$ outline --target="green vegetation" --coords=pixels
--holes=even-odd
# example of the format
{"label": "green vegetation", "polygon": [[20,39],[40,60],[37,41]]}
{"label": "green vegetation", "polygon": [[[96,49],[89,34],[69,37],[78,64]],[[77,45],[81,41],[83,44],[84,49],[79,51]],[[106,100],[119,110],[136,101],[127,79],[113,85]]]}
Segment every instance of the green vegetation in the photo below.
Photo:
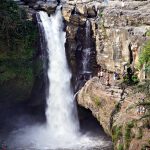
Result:
{"label": "green vegetation", "polygon": [[107,37],[106,29],[104,25],[104,20],[103,13],[101,11],[99,14],[100,19],[100,23],[101,35],[102,35],[105,40]]}
{"label": "green vegetation", "polygon": [[128,149],[131,141],[132,136],[131,138],[131,130],[134,126],[134,122],[132,121],[128,123],[125,128],[125,148]]}
{"label": "green vegetation", "polygon": [[124,144],[119,144],[118,149],[119,150],[124,150],[123,145]]}
{"label": "green vegetation", "polygon": [[[144,65],[144,67],[146,74],[149,74],[150,72],[150,40],[148,40],[143,47],[143,48],[139,57],[139,69],[141,69]],[[149,32],[148,33],[149,35]]]}
{"label": "green vegetation", "polygon": [[146,36],[150,36],[150,31],[149,29],[146,33]]}
{"label": "green vegetation", "polygon": [[121,103],[119,101],[115,106],[115,113],[119,112],[119,111],[121,108]]}
{"label": "green vegetation", "polygon": [[100,98],[96,95],[92,95],[92,99],[93,99],[97,107],[98,106],[99,107],[101,105]]}
{"label": "green vegetation", "polygon": [[145,114],[142,115],[140,119],[147,119],[148,122],[150,119],[150,80],[146,80],[145,82],[141,83],[134,88],[134,92],[137,93],[137,92],[141,92],[145,93],[146,97],[145,96],[144,101],[140,101],[133,106],[132,108],[135,107],[139,106],[143,106],[147,109],[146,110]]}
{"label": "green vegetation", "polygon": [[135,87],[134,89],[135,93],[138,92],[144,92],[146,96],[147,95],[149,98],[150,96],[150,80],[146,80],[145,82],[142,82]]}
{"label": "green vegetation", "polygon": [[103,17],[103,12],[100,12],[99,15],[99,17]]}
{"label": "green vegetation", "polygon": [[128,76],[127,74],[123,79],[123,83],[124,83],[131,86],[133,85],[137,85],[135,84],[139,83],[139,80],[137,76],[136,75],[132,75],[131,80]]}
{"label": "green vegetation", "polygon": [[132,79],[133,84],[137,84],[139,81],[138,77],[135,75],[134,76],[133,74]]}
{"label": "green vegetation", "polygon": [[118,126],[114,126],[113,128],[112,135],[113,142],[117,141],[122,135],[122,126],[116,127]]}
{"label": "green vegetation", "polygon": [[33,57],[35,53],[35,45],[37,34],[37,28],[33,22],[32,20],[28,20],[26,12],[22,9],[19,8],[16,3],[10,0],[1,0],[0,7],[0,21],[1,19],[0,28],[0,84],[2,84],[6,82],[7,81],[14,79],[18,80],[22,80],[27,84],[33,81],[34,76],[33,73]]}

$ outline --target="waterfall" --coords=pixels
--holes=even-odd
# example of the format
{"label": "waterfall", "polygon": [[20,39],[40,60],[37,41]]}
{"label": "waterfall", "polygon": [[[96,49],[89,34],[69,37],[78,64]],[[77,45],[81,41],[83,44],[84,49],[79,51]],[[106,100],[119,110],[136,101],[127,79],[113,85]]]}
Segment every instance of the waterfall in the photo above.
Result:
{"label": "waterfall", "polygon": [[[75,103],[70,81],[71,75],[67,62],[64,44],[66,40],[65,38],[66,34],[63,30],[63,20],[60,8],[58,7],[55,14],[49,17],[46,12],[42,12],[42,11],[37,14],[37,20],[40,31],[42,37],[41,44],[42,50],[45,50],[44,54],[47,54],[43,58],[47,60],[48,58],[48,67],[45,63],[43,67],[47,67],[46,71],[48,80],[47,89],[47,94],[46,98],[47,102],[46,117],[47,121],[46,124],[37,124],[29,126],[23,126],[23,128],[18,129],[12,132],[9,137],[7,141],[9,144],[9,149],[19,150],[23,149],[34,150],[32,149],[39,150],[65,150],[63,149],[72,150],[89,150],[98,147],[105,147],[109,145],[109,143],[105,142],[101,136],[95,136],[89,133],[83,135],[79,131],[79,125]],[[86,32],[89,32],[88,28]]]}
{"label": "waterfall", "polygon": [[90,42],[91,42],[90,36],[91,38],[91,25],[89,20],[87,20],[86,23],[86,29],[85,27],[86,32],[85,45],[85,49],[83,49],[83,55],[81,56],[83,56],[82,60],[84,60],[82,62],[83,66],[82,71],[83,69],[83,74],[88,73],[90,73],[91,72],[89,66],[90,62],[89,62],[91,57],[90,53],[91,55],[91,46],[90,48],[91,44]]}
{"label": "waterfall", "polygon": [[83,86],[87,80],[91,78],[93,73],[93,61],[92,63],[93,55],[95,50],[93,45],[92,36],[91,24],[90,20],[87,19],[86,22],[84,30],[85,37],[81,40],[83,40],[82,43],[82,45],[80,41],[78,42],[81,44],[79,44],[82,49],[77,50],[80,59],[79,60],[77,63],[78,63],[78,73],[76,79],[76,83],[75,87],[76,93],[82,86],[83,88]]}
{"label": "waterfall", "polygon": [[47,108],[46,113],[47,121],[47,125],[49,129],[50,134],[55,136],[56,138],[60,137],[65,138],[72,138],[72,136],[76,135],[79,129],[79,126],[74,102],[73,93],[71,89],[70,81],[71,79],[71,74],[68,67],[67,62],[64,45],[66,40],[65,37],[65,33],[63,30],[63,21],[60,9],[57,9],[56,13],[53,15],[49,17],[46,12],[39,12],[40,17],[44,30],[45,39],[47,43],[47,50],[49,63],[47,72],[49,81],[49,87],[47,98],[46,97],[47,103]]}

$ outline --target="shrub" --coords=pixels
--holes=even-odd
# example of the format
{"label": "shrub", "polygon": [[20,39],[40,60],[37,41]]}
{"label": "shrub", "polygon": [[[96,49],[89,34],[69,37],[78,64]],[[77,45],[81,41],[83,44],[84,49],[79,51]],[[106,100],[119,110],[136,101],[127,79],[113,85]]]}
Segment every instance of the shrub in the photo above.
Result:
{"label": "shrub", "polygon": [[122,126],[116,127],[118,126],[114,126],[112,133],[114,135],[112,137],[114,142],[118,140],[122,135]]}
{"label": "shrub", "polygon": [[124,144],[119,144],[118,149],[119,150],[124,150],[123,145]]}
{"label": "shrub", "polygon": [[131,141],[131,130],[134,126],[134,122],[132,121],[130,122],[126,125],[125,132],[125,146],[127,150]]}
{"label": "shrub", "polygon": [[142,65],[145,65],[145,71],[146,73],[150,73],[150,40],[148,40],[143,47],[143,48],[140,54],[139,59],[139,67],[140,69],[144,66]]}

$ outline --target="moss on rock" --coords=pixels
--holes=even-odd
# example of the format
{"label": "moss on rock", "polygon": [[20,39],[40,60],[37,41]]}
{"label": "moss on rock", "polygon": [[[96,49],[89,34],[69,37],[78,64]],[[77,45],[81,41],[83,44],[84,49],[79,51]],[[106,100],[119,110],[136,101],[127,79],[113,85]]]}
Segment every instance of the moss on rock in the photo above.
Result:
{"label": "moss on rock", "polygon": [[2,0],[0,4],[0,11],[1,9],[0,18],[1,22],[0,27],[0,91],[2,91],[0,95],[0,99],[3,100],[9,100],[13,101],[18,100],[23,100],[28,98],[29,96],[34,83],[35,74],[33,69],[35,64],[34,63],[34,57],[36,53],[36,44],[38,32],[37,27],[32,20],[27,19],[27,14],[25,10],[18,7],[16,3],[14,1],[10,0]]}

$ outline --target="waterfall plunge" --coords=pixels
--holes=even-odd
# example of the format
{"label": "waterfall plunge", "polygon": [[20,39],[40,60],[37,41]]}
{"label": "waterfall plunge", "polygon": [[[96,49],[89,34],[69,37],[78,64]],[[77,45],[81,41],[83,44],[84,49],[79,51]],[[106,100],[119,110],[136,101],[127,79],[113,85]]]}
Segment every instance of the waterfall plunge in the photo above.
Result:
{"label": "waterfall plunge", "polygon": [[77,114],[74,102],[73,94],[71,90],[70,80],[71,78],[71,74],[68,68],[64,45],[65,43],[65,32],[63,32],[63,22],[62,18],[61,11],[58,9],[56,13],[50,17],[49,18],[46,12],[39,12],[41,21],[43,26],[45,35],[45,39],[47,43],[47,48],[49,64],[48,67],[48,77],[50,85],[49,87],[49,91],[47,97],[47,109],[46,114],[48,126],[49,129],[51,134],[57,137],[68,138],[72,138],[78,131],[79,130],[78,119],[76,118]]}

